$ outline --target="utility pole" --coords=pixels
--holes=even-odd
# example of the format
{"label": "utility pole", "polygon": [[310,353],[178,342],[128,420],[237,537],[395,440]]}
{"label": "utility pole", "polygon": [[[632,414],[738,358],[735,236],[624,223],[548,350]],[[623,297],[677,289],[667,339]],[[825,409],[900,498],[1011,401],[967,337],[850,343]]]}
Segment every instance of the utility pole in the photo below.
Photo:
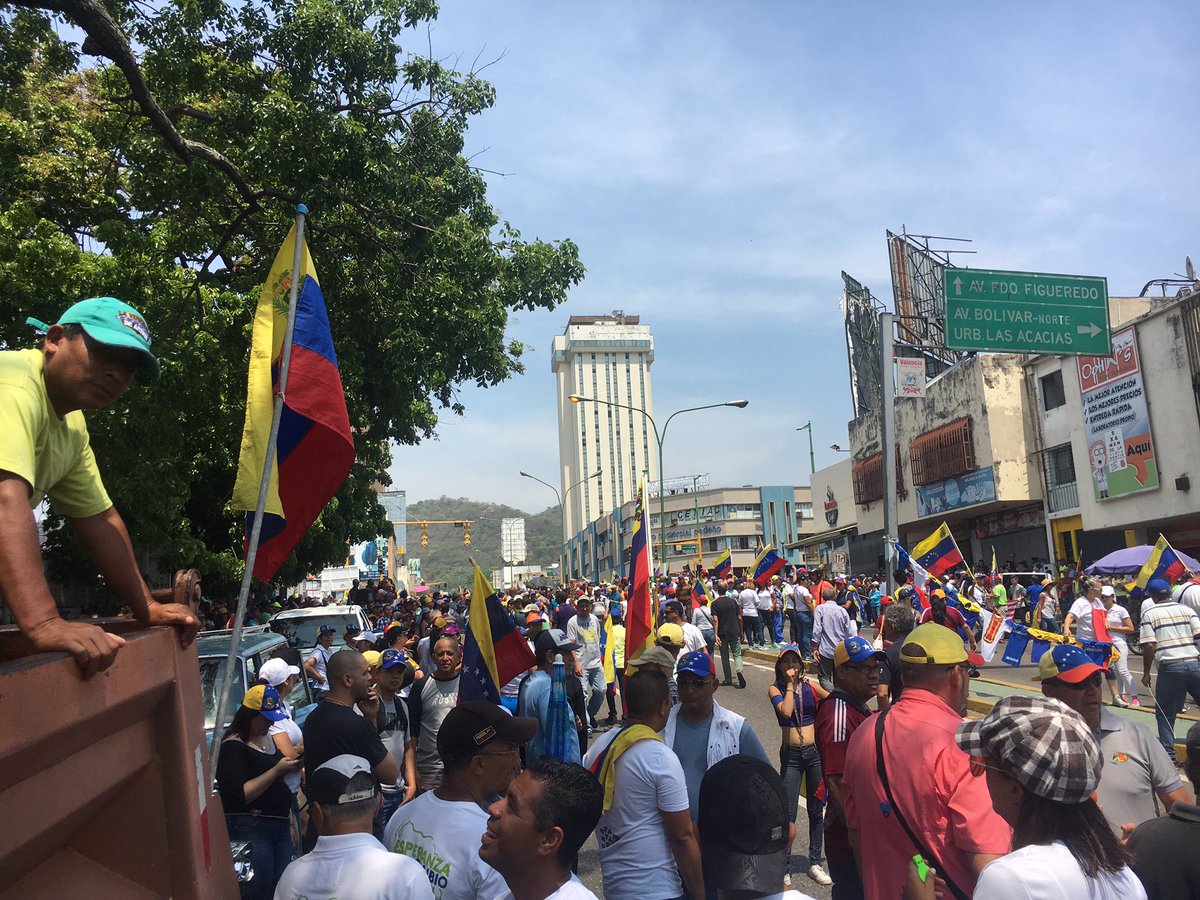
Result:
{"label": "utility pole", "polygon": [[882,393],[880,434],[883,472],[883,532],[884,584],[888,595],[893,595],[894,559],[894,549],[892,541],[898,539],[897,521],[898,517],[897,502],[898,485],[896,475],[895,430],[894,341],[894,314],[883,311],[880,316],[881,364]]}

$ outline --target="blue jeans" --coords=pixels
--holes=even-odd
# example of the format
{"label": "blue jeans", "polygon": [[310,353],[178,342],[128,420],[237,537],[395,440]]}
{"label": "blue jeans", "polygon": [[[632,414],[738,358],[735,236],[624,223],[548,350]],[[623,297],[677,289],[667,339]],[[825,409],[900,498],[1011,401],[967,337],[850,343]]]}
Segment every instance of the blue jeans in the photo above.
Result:
{"label": "blue jeans", "polygon": [[404,791],[383,792],[383,802],[373,821],[372,833],[375,838],[381,842],[383,841],[383,835],[387,824],[393,814],[402,804],[404,797]]}
{"label": "blue jeans", "polygon": [[805,608],[793,612],[793,640],[797,645],[804,659],[809,660],[813,657],[812,646],[812,635],[814,620],[814,616],[811,610]]}
{"label": "blue jeans", "polygon": [[753,616],[747,616],[743,615],[743,624],[746,634],[747,643],[752,647],[760,646],[763,642],[763,630],[761,618],[757,615]]}
{"label": "blue jeans", "polygon": [[831,878],[834,882],[831,893],[832,900],[863,900],[864,894],[864,885],[853,859],[837,860],[830,859],[828,868]]}
{"label": "blue jeans", "polygon": [[254,816],[247,814],[228,814],[226,818],[230,840],[250,841],[251,847],[250,854],[254,875],[250,882],[240,885],[242,900],[272,900],[276,887],[285,867],[291,862],[293,853],[289,819]]}
{"label": "blue jeans", "polygon": [[603,667],[591,668],[584,668],[582,678],[586,699],[586,706],[591,727],[596,724],[596,714],[604,703],[606,692],[606,681]]}
{"label": "blue jeans", "polygon": [[783,642],[783,615],[782,611],[775,611],[771,616],[772,635],[773,643],[779,644]]}
{"label": "blue jeans", "polygon": [[[807,868],[822,863],[823,826],[824,804],[815,794],[822,779],[821,761],[815,745],[811,744],[805,747],[785,746],[780,747],[780,772],[789,809],[794,820],[798,815],[798,803],[801,781],[804,781],[809,833]],[[791,871],[791,854],[789,846],[787,872]]]}
{"label": "blue jeans", "polygon": [[1200,705],[1200,660],[1190,660],[1160,661],[1154,691],[1159,739],[1171,758],[1175,759],[1174,748],[1175,741],[1174,730],[1175,720],[1186,694],[1190,694],[1194,702]]}

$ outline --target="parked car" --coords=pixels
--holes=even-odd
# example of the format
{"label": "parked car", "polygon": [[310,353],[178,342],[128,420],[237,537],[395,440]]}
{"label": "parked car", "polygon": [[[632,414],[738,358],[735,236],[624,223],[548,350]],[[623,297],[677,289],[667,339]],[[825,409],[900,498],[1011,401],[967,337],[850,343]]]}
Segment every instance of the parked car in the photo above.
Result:
{"label": "parked car", "polygon": [[350,605],[331,605],[280,611],[273,616],[268,627],[285,638],[289,646],[299,651],[303,659],[309,658],[316,647],[320,626],[331,625],[336,630],[335,646],[341,645],[345,628],[349,625],[356,625],[362,632],[370,631],[370,624],[361,607]]}
{"label": "parked car", "polygon": [[[255,683],[262,664],[272,657],[277,650],[287,645],[287,639],[264,626],[243,628],[237,653],[238,663],[230,684],[225,719],[222,730],[228,726],[246,691]],[[201,632],[197,642],[205,720],[206,737],[210,740],[215,725],[218,687],[225,671],[231,635],[231,630]],[[301,678],[290,694],[284,699],[293,711],[293,719],[301,726],[315,704],[306,678]]]}

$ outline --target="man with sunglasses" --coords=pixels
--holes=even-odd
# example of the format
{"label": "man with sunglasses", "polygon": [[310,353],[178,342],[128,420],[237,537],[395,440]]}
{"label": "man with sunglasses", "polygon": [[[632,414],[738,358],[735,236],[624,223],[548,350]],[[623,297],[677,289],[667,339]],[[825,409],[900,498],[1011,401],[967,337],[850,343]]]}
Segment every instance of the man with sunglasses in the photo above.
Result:
{"label": "man with sunglasses", "polygon": [[705,772],[722,759],[741,753],[758,758],[769,764],[766,752],[753,728],[745,718],[721,706],[714,700],[718,684],[714,660],[704,651],[693,651],[682,654],[675,670],[680,703],[672,708],[662,734],[664,741],[676,754],[684,771],[692,820],[696,821],[699,814],[699,791]]}
{"label": "man with sunglasses", "polygon": [[200,622],[185,605],[155,602],[141,575],[124,522],[106,492],[91,446],[83,411],[101,409],[116,403],[137,379],[156,381],[160,365],[151,351],[150,327],[134,308],[112,297],[84,299],[70,307],[53,326],[32,319],[28,322],[46,333],[40,350],[0,350],[0,588],[22,632],[39,652],[62,651],[72,654],[86,678],[111,666],[125,639],[87,623],[63,620],[43,574],[38,526],[33,511],[47,498],[56,513],[66,518],[104,580],[144,625],[179,625],[185,646],[195,636]]}
{"label": "man with sunglasses", "polygon": [[993,809],[985,781],[971,776],[969,758],[956,744],[955,733],[967,711],[969,680],[983,661],[977,654],[968,654],[961,638],[933,621],[915,628],[902,643],[900,658],[905,688],[900,700],[861,727],[849,738],[844,773],[846,821],[868,900],[896,896],[897,886],[905,882],[910,861],[918,852],[961,895],[970,896],[985,865],[1011,850],[1011,829]]}
{"label": "man with sunglasses", "polygon": [[1119,833],[1158,816],[1156,796],[1167,813],[1176,801],[1188,802],[1188,795],[1177,770],[1158,740],[1146,727],[1117,714],[1102,704],[1103,671],[1078,645],[1058,644],[1042,655],[1035,681],[1039,682],[1044,696],[1059,700],[1080,714],[1100,742],[1104,765],[1097,794],[1099,805],[1112,827]]}
{"label": "man with sunglasses", "polygon": [[860,636],[851,636],[837,643],[832,654],[834,690],[818,704],[815,721],[815,739],[827,792],[824,826],[825,852],[833,885],[833,897],[840,900],[863,897],[863,887],[849,841],[844,811],[845,791],[843,781],[847,747],[851,736],[871,714],[866,704],[876,695],[886,655],[874,649],[868,641]]}

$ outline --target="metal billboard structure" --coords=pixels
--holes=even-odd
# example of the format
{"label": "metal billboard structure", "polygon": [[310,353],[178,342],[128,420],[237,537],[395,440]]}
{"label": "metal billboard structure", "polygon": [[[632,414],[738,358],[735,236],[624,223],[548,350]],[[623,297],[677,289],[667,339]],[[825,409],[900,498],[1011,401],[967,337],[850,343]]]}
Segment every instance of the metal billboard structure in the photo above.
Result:
{"label": "metal billboard structure", "polygon": [[938,249],[931,246],[930,241],[970,242],[966,239],[907,234],[903,227],[900,235],[886,230],[898,338],[899,342],[919,349],[926,360],[927,377],[933,377],[969,355],[946,348],[944,328],[946,306],[943,273],[946,268],[953,268],[951,253],[973,253],[969,250]]}
{"label": "metal billboard structure", "polygon": [[527,552],[525,532],[525,518],[502,518],[501,523],[501,556],[505,563],[512,564],[517,564],[525,561]]}
{"label": "metal billboard structure", "polygon": [[843,270],[841,271],[844,287],[839,305],[844,317],[854,417],[858,418],[867,413],[879,413],[882,389],[880,325],[879,315],[887,309],[869,290]]}

